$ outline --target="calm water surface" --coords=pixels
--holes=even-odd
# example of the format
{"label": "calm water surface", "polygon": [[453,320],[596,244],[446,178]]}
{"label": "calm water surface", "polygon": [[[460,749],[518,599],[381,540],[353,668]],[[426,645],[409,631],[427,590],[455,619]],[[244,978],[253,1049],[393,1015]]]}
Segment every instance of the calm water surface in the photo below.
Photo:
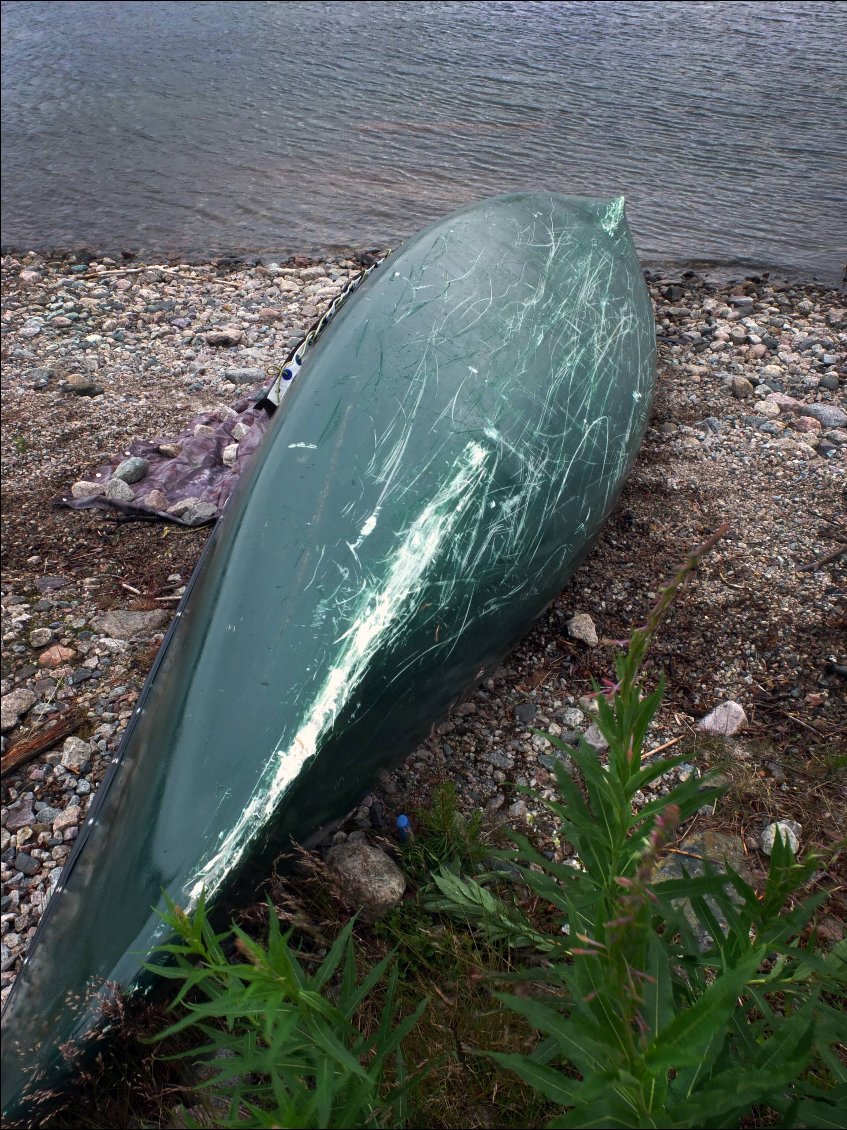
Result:
{"label": "calm water surface", "polygon": [[624,194],[639,247],[645,259],[703,260],[775,267],[835,279],[847,258],[847,5],[835,3],[489,3],[13,2],[2,4],[3,242],[5,246],[124,248],[160,252],[286,252],[392,244],[463,202],[502,191],[536,187],[581,194]]}

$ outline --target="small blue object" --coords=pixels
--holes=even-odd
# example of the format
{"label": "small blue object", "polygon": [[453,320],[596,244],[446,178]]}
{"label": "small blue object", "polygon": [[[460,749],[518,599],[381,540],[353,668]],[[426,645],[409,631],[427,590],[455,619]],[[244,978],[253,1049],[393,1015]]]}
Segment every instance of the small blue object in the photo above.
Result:
{"label": "small blue object", "polygon": [[396,818],[396,825],[401,843],[407,843],[413,835],[409,818],[406,815],[402,814]]}

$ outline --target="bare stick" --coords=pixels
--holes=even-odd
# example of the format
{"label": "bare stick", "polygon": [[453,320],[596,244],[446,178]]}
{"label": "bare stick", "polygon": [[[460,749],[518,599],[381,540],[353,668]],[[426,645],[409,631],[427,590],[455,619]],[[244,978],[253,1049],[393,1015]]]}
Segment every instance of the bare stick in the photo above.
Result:
{"label": "bare stick", "polygon": [[0,776],[4,778],[10,773],[49,749],[58,741],[72,733],[81,724],[82,716],[79,711],[71,711],[51,726],[16,743],[2,758]]}

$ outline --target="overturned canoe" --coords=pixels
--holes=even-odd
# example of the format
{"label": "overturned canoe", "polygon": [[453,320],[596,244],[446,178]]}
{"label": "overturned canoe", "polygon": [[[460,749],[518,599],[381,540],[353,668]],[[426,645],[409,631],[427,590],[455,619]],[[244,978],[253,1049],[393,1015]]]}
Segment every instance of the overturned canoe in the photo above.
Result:
{"label": "overturned canoe", "polygon": [[305,841],[357,801],[378,769],[410,751],[461,694],[504,656],[557,593],[593,540],[617,497],[643,436],[654,379],[654,329],[650,302],[620,201],[602,202],[544,194],[518,194],[476,204],[429,228],[380,266],[338,312],[280,407],[259,452],[211,538],[43,920],[4,1013],[3,1111],[12,1118],[32,1109],[34,1094],[61,1081],[67,1049],[90,1041],[110,991],[140,991],[149,981],[140,964],[162,937],[163,894],[189,909],[202,894],[219,901],[294,840]]}

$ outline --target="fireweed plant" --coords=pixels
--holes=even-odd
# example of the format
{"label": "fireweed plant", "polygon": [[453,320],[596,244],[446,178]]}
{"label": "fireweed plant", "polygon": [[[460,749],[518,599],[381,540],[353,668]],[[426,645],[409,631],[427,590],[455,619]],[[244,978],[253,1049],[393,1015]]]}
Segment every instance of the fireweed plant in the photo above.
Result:
{"label": "fireweed plant", "polygon": [[[819,954],[811,924],[827,893],[802,894],[819,861],[795,859],[788,844],[777,837],[764,890],[757,892],[736,870],[704,864],[703,873],[659,880],[656,866],[681,826],[721,793],[693,775],[637,809],[635,796],[677,768],[683,757],[645,758],[644,738],[662,700],[663,684],[648,692],[640,674],[645,655],[679,588],[727,529],[723,526],[694,553],[667,587],[616,663],[616,681],[597,691],[597,724],[608,745],[607,765],[584,740],[576,750],[545,734],[563,758],[555,768],[558,799],[545,802],[572,857],[561,863],[550,860],[525,837],[512,833],[513,849],[495,852],[497,867],[484,871],[477,852],[457,852],[453,830],[441,852],[435,839],[415,848],[422,907],[461,923],[498,951],[527,958],[511,975],[492,968],[491,981],[519,980],[522,994],[495,992],[502,1006],[520,1015],[537,1037],[526,1053],[475,1050],[532,1086],[554,1115],[550,1127],[733,1127],[741,1124],[841,1128],[847,1121],[845,992],[847,988],[847,946]],[[389,956],[358,981],[351,923],[345,928],[312,974],[299,959],[291,932],[281,934],[272,905],[266,945],[236,929],[229,936],[213,932],[202,905],[190,918],[173,906],[167,918],[177,938],[162,949],[173,964],[158,971],[182,983],[174,1005],[181,1015],[165,1034],[193,1030],[201,1042],[182,1056],[208,1061],[218,1105],[217,1125],[232,1127],[358,1127],[407,1125],[414,1082],[405,1071],[401,1046],[423,1013],[424,1001],[401,1019],[397,1007],[397,967]],[[366,1037],[356,1024],[357,1010],[376,991],[382,1004],[378,1024]]]}

